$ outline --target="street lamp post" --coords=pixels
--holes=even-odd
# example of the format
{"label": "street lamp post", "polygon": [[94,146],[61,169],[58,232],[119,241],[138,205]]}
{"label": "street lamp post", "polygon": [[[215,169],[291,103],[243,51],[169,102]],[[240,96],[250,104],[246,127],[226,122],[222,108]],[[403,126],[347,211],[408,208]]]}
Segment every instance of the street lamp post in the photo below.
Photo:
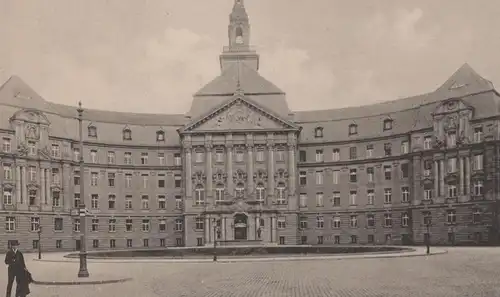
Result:
{"label": "street lamp post", "polygon": [[[80,239],[80,250],[79,254],[80,264],[78,275],[78,277],[89,277],[89,273],[87,267],[86,235],[86,212],[85,203],[81,203],[79,207],[80,229],[81,234]],[[84,111],[82,107],[81,102],[79,102],[79,106],[77,110],[78,114],[79,130],[79,164],[81,177],[80,178],[80,195],[81,199],[85,199],[84,191],[84,187],[85,183],[84,180],[84,161],[83,154],[84,156],[83,137],[82,115]]]}
{"label": "street lamp post", "polygon": [[38,259],[41,260],[41,238],[42,226],[38,226],[38,232],[37,230],[38,236]]}
{"label": "street lamp post", "polygon": [[427,233],[426,242],[426,253],[429,254],[430,254],[430,230],[431,218],[432,217],[428,216],[426,222]]}

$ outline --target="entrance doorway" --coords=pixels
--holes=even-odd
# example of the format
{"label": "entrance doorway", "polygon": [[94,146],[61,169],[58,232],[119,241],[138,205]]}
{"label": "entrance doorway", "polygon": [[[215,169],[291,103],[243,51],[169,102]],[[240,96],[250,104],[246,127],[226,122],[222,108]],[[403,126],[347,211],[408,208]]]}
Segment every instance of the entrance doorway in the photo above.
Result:
{"label": "entrance doorway", "polygon": [[234,217],[234,239],[237,240],[247,240],[247,223],[248,217],[244,214],[236,214]]}

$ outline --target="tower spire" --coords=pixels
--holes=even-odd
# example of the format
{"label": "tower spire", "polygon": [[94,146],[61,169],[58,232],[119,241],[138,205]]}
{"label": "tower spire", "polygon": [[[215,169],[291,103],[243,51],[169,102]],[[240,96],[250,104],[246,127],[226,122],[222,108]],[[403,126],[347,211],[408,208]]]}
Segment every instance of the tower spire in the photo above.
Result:
{"label": "tower spire", "polygon": [[220,58],[222,71],[230,65],[235,63],[237,59],[241,59],[244,64],[255,70],[258,70],[259,58],[255,51],[251,48],[250,41],[250,24],[248,15],[244,4],[244,0],[234,0],[233,8],[229,16],[228,35],[228,46],[224,47],[223,52]]}

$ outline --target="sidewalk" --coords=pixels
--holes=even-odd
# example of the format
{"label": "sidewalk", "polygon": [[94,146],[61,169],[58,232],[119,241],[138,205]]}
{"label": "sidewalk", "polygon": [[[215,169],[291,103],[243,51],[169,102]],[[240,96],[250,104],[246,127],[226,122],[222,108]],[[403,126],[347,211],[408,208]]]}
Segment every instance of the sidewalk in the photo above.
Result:
{"label": "sidewalk", "polygon": [[[389,258],[414,257],[419,256],[427,256],[425,247],[408,247],[414,250],[394,253],[378,253],[330,255],[326,254],[317,255],[315,254],[302,254],[277,256],[273,255],[265,256],[257,256],[237,257],[218,255],[218,262],[232,263],[237,262],[256,262],[309,260],[337,260],[360,259]],[[169,258],[153,257],[149,258],[145,257],[123,258],[91,259],[86,260],[90,263],[202,263],[213,262],[211,255],[204,258]],[[40,262],[73,263],[80,261],[76,258],[64,258],[69,253],[48,253],[43,255],[42,260],[34,259],[34,261]],[[435,247],[431,247],[430,251],[432,255],[444,254],[448,252],[444,249]]]}

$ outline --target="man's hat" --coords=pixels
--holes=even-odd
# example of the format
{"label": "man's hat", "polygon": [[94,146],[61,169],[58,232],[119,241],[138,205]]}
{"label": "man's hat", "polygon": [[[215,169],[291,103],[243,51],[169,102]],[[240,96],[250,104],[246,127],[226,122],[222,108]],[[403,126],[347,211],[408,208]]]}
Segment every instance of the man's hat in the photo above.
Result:
{"label": "man's hat", "polygon": [[10,246],[19,246],[19,244],[18,240],[12,240],[10,244],[12,245]]}

